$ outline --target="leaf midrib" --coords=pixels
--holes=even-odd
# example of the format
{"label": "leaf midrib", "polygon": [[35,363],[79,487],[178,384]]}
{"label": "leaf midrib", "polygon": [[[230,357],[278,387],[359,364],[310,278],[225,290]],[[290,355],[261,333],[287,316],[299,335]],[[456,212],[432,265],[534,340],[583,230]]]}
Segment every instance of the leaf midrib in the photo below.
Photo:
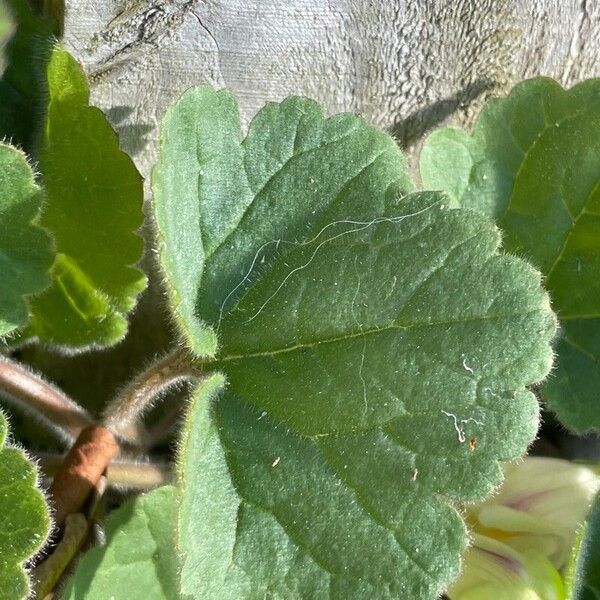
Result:
{"label": "leaf midrib", "polygon": [[517,318],[540,312],[540,308],[523,313],[510,313],[494,315],[479,315],[463,318],[414,322],[407,325],[401,325],[393,322],[387,326],[340,335],[304,343],[299,343],[270,350],[218,356],[206,365],[217,368],[219,364],[237,360],[253,358],[267,357],[316,347],[321,345],[341,342],[354,339],[359,339],[369,335],[375,335],[394,330],[409,330],[417,328],[426,328],[473,322]]}

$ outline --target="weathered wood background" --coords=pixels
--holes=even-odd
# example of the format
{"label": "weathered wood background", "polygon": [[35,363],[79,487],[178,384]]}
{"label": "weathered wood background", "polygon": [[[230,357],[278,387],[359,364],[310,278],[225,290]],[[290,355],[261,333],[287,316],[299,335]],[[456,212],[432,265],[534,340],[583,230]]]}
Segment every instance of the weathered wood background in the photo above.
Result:
{"label": "weathered wood background", "polygon": [[[423,132],[447,118],[468,123],[488,94],[508,89],[517,80],[541,74],[551,76],[566,85],[600,74],[600,2],[596,0],[95,0],[65,0],[64,42],[83,64],[92,80],[92,101],[106,111],[120,135],[122,147],[132,155],[147,180],[156,155],[158,125],[165,110],[185,89],[202,82],[231,88],[237,95],[246,122],[264,102],[299,93],[317,99],[330,112],[350,110],[393,132],[402,143],[412,148]],[[164,319],[165,311],[156,308],[161,289],[155,278],[136,311],[128,340],[108,351],[63,359],[33,347],[26,358],[61,384],[86,406],[99,407],[113,388],[123,382],[153,354],[174,342]]]}
{"label": "weathered wood background", "polygon": [[201,82],[230,87],[238,97],[242,113],[247,121],[266,100],[278,100],[290,94],[302,94],[318,100],[329,112],[352,111],[363,115],[374,124],[392,129],[402,142],[412,142],[427,128],[450,115],[460,120],[468,120],[487,93],[506,88],[516,80],[540,74],[552,76],[565,85],[600,73],[600,2],[596,0],[112,0],[95,1],[67,0],[65,15],[65,42],[92,76],[94,102],[107,111],[121,135],[123,147],[133,154],[146,177],[155,156],[158,123],[166,107],[186,89]]}

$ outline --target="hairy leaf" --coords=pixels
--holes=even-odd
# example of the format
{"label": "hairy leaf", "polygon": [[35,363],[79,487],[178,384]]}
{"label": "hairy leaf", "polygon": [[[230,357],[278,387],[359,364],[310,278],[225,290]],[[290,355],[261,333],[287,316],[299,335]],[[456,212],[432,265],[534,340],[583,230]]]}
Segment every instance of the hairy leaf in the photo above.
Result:
{"label": "hairy leaf", "polygon": [[4,143],[0,143],[0,336],[7,334],[27,321],[30,312],[24,298],[42,290],[51,282],[48,275],[54,257],[50,235],[35,223],[38,219],[43,196],[40,188],[35,184],[33,172],[22,152]]}
{"label": "hairy leaf", "polygon": [[591,509],[590,513],[582,530],[580,539],[574,551],[573,562],[569,567],[567,574],[568,600],[597,600],[600,596],[600,495],[598,495]]}
{"label": "hairy leaf", "polygon": [[111,515],[106,523],[106,544],[102,547],[92,549],[81,559],[73,576],[70,580],[64,595],[64,600],[107,600],[175,600],[178,596],[178,567],[174,547],[175,517],[175,496],[173,487],[165,486],[126,503]]}
{"label": "hairy leaf", "polygon": [[42,340],[73,348],[111,345],[122,339],[127,331],[127,312],[134,307],[137,295],[145,288],[146,280],[142,272],[131,265],[139,260],[142,254],[142,240],[133,232],[142,224],[142,180],[130,158],[119,149],[116,135],[101,111],[88,105],[89,91],[81,66],[64,50],[58,46],[53,50],[48,69],[49,105],[39,162],[48,196],[42,222],[55,236],[58,255],[52,270],[53,286],[34,301],[32,322],[23,335],[38,337]]}
{"label": "hairy leaf", "polygon": [[188,91],[166,114],[162,129],[162,153],[153,175],[155,209],[162,263],[176,320],[190,347],[199,355],[213,355],[216,348],[215,328],[223,309],[230,307],[244,290],[244,284],[232,291],[262,244],[269,255],[277,248],[284,252],[291,242],[319,229],[341,211],[344,216],[370,214],[371,208],[362,209],[359,194],[380,194],[393,183],[400,193],[413,187],[408,179],[404,160],[392,139],[354,116],[345,113],[326,120],[317,103],[301,98],[290,98],[279,104],[268,104],[254,119],[247,137],[242,141],[240,119],[234,99],[227,90],[216,92],[207,86]]}
{"label": "hairy leaf", "polygon": [[0,64],[0,140],[5,139],[20,147],[30,156],[36,156],[40,140],[46,104],[47,89],[44,74],[52,46],[52,24],[34,13],[26,0],[0,0],[0,4],[4,5],[16,27],[14,34],[4,48],[6,70],[3,72]]}
{"label": "hairy leaf", "polygon": [[23,563],[34,555],[44,543],[50,531],[50,520],[48,510],[42,494],[38,489],[37,470],[21,449],[12,447],[6,445],[7,423],[4,415],[0,411],[0,587],[2,597],[18,600],[29,596],[30,587],[28,577],[23,568]]}
{"label": "hairy leaf", "polygon": [[518,84],[507,98],[493,100],[483,109],[471,136],[459,129],[443,129],[433,133],[422,151],[420,164],[423,183],[426,188],[447,190],[454,203],[483,212],[494,217],[504,232],[506,249],[530,260],[545,274],[545,283],[561,321],[561,335],[557,345],[558,357],[557,369],[542,388],[543,396],[565,424],[578,431],[600,428],[600,79],[588,80],[566,91],[552,80],[540,78]]}
{"label": "hairy leaf", "polygon": [[[188,417],[180,453],[179,550],[183,556],[182,591],[196,598],[433,598],[458,572],[459,555],[466,542],[464,524],[450,502],[483,498],[502,478],[498,462],[522,455],[536,432],[538,406],[525,386],[544,378],[551,365],[550,341],[556,325],[537,273],[520,259],[498,254],[499,234],[486,217],[446,207],[442,195],[431,193],[403,196],[408,187],[403,160],[391,139],[350,114],[324,119],[316,104],[296,97],[264,108],[255,118],[241,146],[236,106],[228,93],[202,88],[187,93],[166,118],[161,161],[155,175],[157,220],[162,240],[163,264],[180,323],[197,354],[217,352],[202,368],[216,373],[200,387]],[[185,227],[176,230],[178,214]]]}

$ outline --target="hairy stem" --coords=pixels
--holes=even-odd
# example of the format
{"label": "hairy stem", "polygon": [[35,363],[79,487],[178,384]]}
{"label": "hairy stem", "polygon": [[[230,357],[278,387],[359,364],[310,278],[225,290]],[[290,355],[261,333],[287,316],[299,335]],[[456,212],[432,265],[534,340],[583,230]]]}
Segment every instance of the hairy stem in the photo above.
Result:
{"label": "hairy stem", "polygon": [[[108,465],[106,473],[107,482],[109,486],[118,486],[132,489],[145,490],[169,483],[172,478],[171,467],[165,463],[145,463],[123,459],[113,461]],[[56,473],[65,459],[65,455],[59,455],[43,453],[36,456],[43,472],[47,477],[53,477]]]}
{"label": "hairy stem", "polygon": [[178,350],[157,360],[128,384],[108,406],[104,412],[103,425],[108,429],[118,434],[126,428],[151,406],[154,401],[169,388],[182,382],[198,380],[201,374],[198,369],[192,364],[186,351]]}
{"label": "hairy stem", "polygon": [[77,438],[82,430],[93,423],[93,419],[85,410],[72,400],[61,390],[21,364],[4,356],[0,356],[0,396],[4,397],[19,408],[34,415],[43,424],[69,442]]}

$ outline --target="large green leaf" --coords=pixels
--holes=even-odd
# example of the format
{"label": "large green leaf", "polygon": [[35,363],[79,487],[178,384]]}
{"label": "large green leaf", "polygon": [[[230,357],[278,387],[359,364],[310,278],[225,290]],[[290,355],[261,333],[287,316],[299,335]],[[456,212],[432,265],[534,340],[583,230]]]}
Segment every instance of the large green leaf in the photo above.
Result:
{"label": "large green leaf", "polygon": [[[354,116],[345,113],[326,120],[317,103],[302,98],[289,98],[280,104],[270,103],[255,118],[246,139],[242,142],[240,119],[234,98],[225,90],[217,92],[207,86],[188,91],[167,113],[163,122],[161,158],[153,174],[155,209],[161,255],[175,317],[190,347],[200,355],[212,355],[216,348],[215,328],[224,309],[229,308],[245,289],[245,284],[235,288],[255,256],[259,263],[277,250],[283,254],[291,247],[288,241],[305,238],[308,231],[317,231],[342,211],[340,218],[372,214],[372,208],[362,209],[360,194],[380,194],[393,182],[400,191],[412,188],[406,173],[405,162],[392,139]],[[255,254],[264,245],[261,257]]]}
{"label": "large green leaf", "polygon": [[64,595],[64,600],[107,600],[175,600],[178,596],[178,563],[174,548],[175,522],[175,496],[173,487],[165,486],[126,503],[111,515],[106,523],[106,544],[102,547],[92,549],[81,559]]}
{"label": "large green leaf", "polygon": [[4,143],[0,143],[0,336],[7,334],[27,321],[30,312],[24,298],[40,291],[49,284],[48,271],[51,267],[54,256],[51,240],[47,232],[34,223],[39,219],[39,213],[43,197],[41,189],[35,184],[33,172],[22,152]]}
{"label": "large green leaf", "polygon": [[52,270],[53,284],[49,290],[34,300],[32,321],[23,336],[36,336],[42,340],[73,348],[111,345],[122,339],[127,331],[127,312],[134,307],[137,295],[145,288],[146,279],[142,272],[131,265],[139,260],[142,254],[142,240],[133,232],[142,224],[142,179],[129,157],[119,149],[116,135],[100,110],[88,105],[89,91],[84,74],[77,62],[64,50],[58,46],[53,50],[48,70],[49,106],[39,161],[48,197],[42,222],[55,236],[58,255]]}
{"label": "large green leaf", "polygon": [[407,186],[403,160],[390,138],[349,114],[325,120],[315,103],[296,98],[268,106],[256,116],[241,147],[237,111],[229,93],[202,88],[187,93],[165,119],[161,160],[155,176],[156,208],[165,270],[178,317],[192,347],[198,354],[215,352],[215,335],[220,338],[215,357],[204,361],[205,372],[216,371],[199,389],[188,417],[180,453],[179,550],[183,557],[182,592],[197,598],[431,598],[458,573],[459,556],[466,543],[464,524],[451,503],[484,497],[502,477],[498,462],[521,455],[536,433],[538,406],[525,386],[544,378],[552,363],[549,342],[556,326],[538,274],[520,259],[498,254],[499,234],[487,218],[471,212],[448,209],[443,196],[431,193],[402,196]]}
{"label": "large green leaf", "polygon": [[572,561],[567,570],[566,578],[568,590],[568,600],[600,600],[600,496],[598,494],[582,529],[577,544],[573,551]]}
{"label": "large green leaf", "polygon": [[50,518],[43,496],[39,490],[37,470],[21,449],[6,446],[7,424],[4,415],[0,411],[0,588],[2,597],[17,600],[28,597],[30,588],[29,581],[22,564],[30,558],[41,548],[50,531]]}
{"label": "large green leaf", "polygon": [[36,155],[40,139],[46,107],[47,86],[45,81],[44,74],[52,46],[52,26],[50,22],[40,17],[32,11],[27,0],[0,0],[0,2],[9,13],[16,27],[15,33],[6,45],[4,54],[6,69],[3,73],[0,67],[0,139],[6,139],[19,146],[30,156]]}
{"label": "large green leaf", "polygon": [[600,79],[588,80],[566,91],[552,80],[540,78],[518,84],[508,97],[491,101],[483,110],[471,135],[459,129],[443,129],[433,133],[422,151],[420,165],[424,187],[449,191],[454,202],[493,216],[505,233],[505,248],[530,260],[545,274],[545,283],[561,321],[561,335],[557,345],[558,367],[542,388],[543,396],[565,424],[578,431],[600,428]]}

